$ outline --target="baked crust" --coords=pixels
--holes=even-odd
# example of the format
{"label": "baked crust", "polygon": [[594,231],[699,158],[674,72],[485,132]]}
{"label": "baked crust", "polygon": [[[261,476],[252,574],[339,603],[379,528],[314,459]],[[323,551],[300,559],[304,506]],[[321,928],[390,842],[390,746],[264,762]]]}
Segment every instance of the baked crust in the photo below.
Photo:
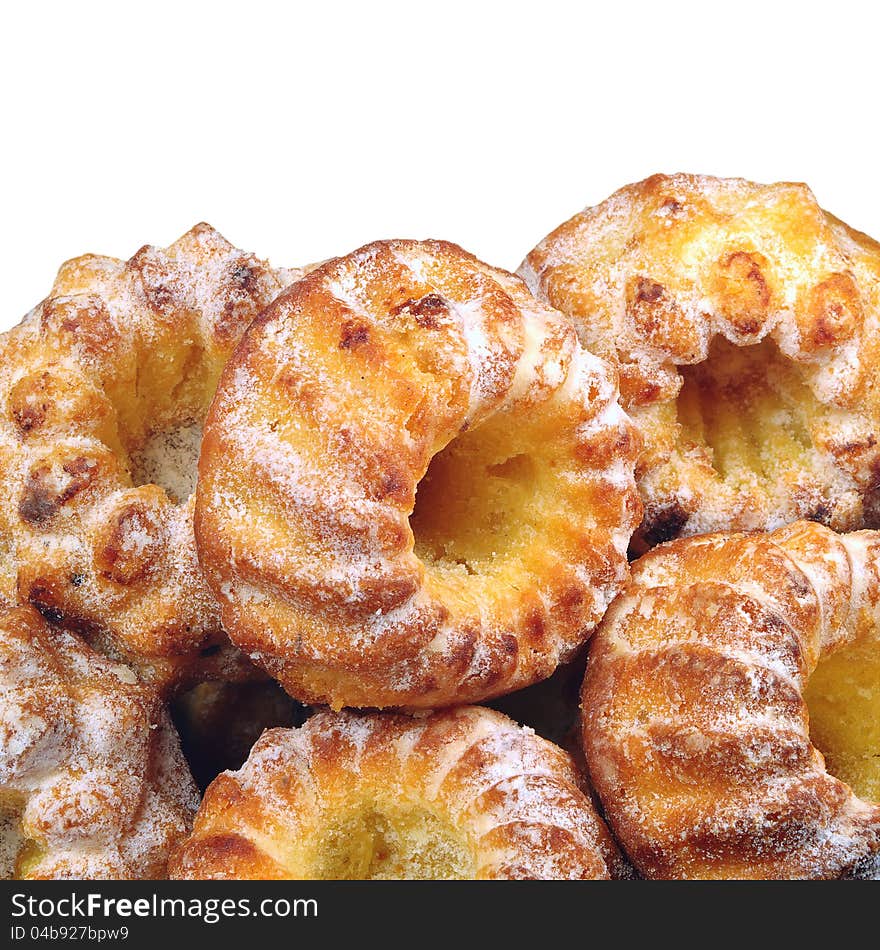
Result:
{"label": "baked crust", "polygon": [[176,733],[154,691],[141,684],[129,668],[102,657],[71,633],[52,629],[31,607],[0,610],[0,817],[3,821],[1,857],[5,876],[45,879],[134,879],[164,877],[170,852],[189,832],[198,803],[197,791],[181,753]]}
{"label": "baked crust", "polygon": [[[589,772],[610,824],[627,855],[644,876],[660,878],[833,878],[851,873],[880,874],[880,804],[858,799],[852,788],[828,773],[823,757],[812,742],[804,688],[819,664],[856,646],[871,652],[875,673],[880,665],[880,533],[869,531],[840,535],[814,523],[800,522],[767,535],[714,535],[679,540],[660,546],[634,564],[631,584],[612,606],[593,639],[582,695],[583,741]],[[862,722],[857,730],[866,734],[870,724]]]}
{"label": "baked crust", "polygon": [[[89,637],[101,650],[132,663],[144,677],[168,683],[194,676],[202,650],[224,643],[218,608],[198,569],[192,526],[193,502],[188,496],[194,480],[200,426],[222,366],[248,324],[300,272],[271,270],[264,262],[235,248],[208,226],[201,223],[165,250],[145,246],[127,262],[90,255],[67,262],[60,270],[49,297],[0,339],[0,601],[31,603],[54,622]],[[228,646],[206,663],[205,676],[225,677],[240,663]]]}
{"label": "baked crust", "polygon": [[646,448],[637,470],[646,516],[635,540],[637,551],[677,536],[724,530],[771,529],[805,516],[842,531],[880,525],[880,393],[876,381],[880,344],[880,245],[821,210],[809,189],[801,184],[760,185],[742,180],[680,174],[657,175],[625,188],[559,226],[530,253],[519,270],[535,294],[572,318],[586,347],[619,365],[622,403],[642,430]]}
{"label": "baked crust", "polygon": [[497,712],[477,707],[461,707],[418,718],[391,714],[319,713],[298,729],[266,731],[239,772],[221,774],[208,788],[191,836],[174,857],[170,870],[175,879],[316,879],[331,871],[335,877],[431,877],[576,879],[609,877],[623,866],[611,838],[580,786],[581,779],[568,754]]}
{"label": "baked crust", "polygon": [[626,547],[641,513],[632,473],[638,447],[631,423],[619,407],[613,369],[581,348],[564,318],[535,301],[520,280],[445,242],[380,241],[320,267],[278,299],[250,328],[225,370],[206,422],[196,504],[196,534],[201,564],[222,607],[223,622],[233,641],[303,702],[366,707],[431,707],[498,696],[548,676],[582,644],[627,576]]}

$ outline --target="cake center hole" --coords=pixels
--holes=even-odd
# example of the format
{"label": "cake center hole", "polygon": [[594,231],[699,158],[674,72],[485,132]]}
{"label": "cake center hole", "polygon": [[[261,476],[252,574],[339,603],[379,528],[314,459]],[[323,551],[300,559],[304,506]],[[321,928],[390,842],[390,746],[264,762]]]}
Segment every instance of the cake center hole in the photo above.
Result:
{"label": "cake center hole", "polygon": [[808,681],[805,696],[809,710],[811,739],[825,757],[828,771],[852,787],[859,798],[880,803],[880,639],[875,638],[856,642],[837,651],[820,662]]}
{"label": "cake center hole", "polygon": [[474,877],[473,861],[469,851],[455,831],[426,809],[413,808],[366,808],[334,822],[322,837],[317,878],[322,879],[367,880],[417,879],[466,879]]}
{"label": "cake center hole", "polygon": [[533,497],[533,488],[537,475],[537,464],[528,453],[511,453],[511,447],[502,445],[497,432],[479,430],[457,438],[433,458],[425,475],[418,486],[415,507],[409,521],[415,537],[415,553],[424,562],[442,567],[457,567],[473,574],[479,573],[507,553],[514,538],[528,520],[526,513]]}
{"label": "cake center hole", "polygon": [[680,444],[685,451],[697,447],[707,454],[719,476],[732,485],[759,478],[775,484],[784,474],[809,468],[812,445],[809,423],[824,411],[794,365],[781,354],[770,339],[749,347],[739,347],[718,336],[712,343],[708,358],[700,364],[678,367],[684,381],[677,403],[678,422],[681,426]]}
{"label": "cake center hole", "polygon": [[174,503],[181,504],[186,501],[195,489],[197,477],[197,468],[202,436],[202,424],[193,422],[154,433],[139,447],[131,452],[132,479],[135,486],[155,484],[163,488]]}

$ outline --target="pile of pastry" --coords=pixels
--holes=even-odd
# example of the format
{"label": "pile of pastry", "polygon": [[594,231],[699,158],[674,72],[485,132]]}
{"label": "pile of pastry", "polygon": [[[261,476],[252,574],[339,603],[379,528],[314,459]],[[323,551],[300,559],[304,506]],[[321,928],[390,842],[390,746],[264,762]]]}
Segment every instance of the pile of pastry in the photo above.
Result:
{"label": "pile of pastry", "polygon": [[831,878],[880,876],[880,530],[880,347],[880,245],[824,212],[804,185],[656,175],[571,218],[532,250],[514,276],[445,241],[381,240],[313,267],[277,270],[200,224],[165,250],[146,246],[127,262],[89,255],[63,264],[48,297],[0,339],[0,874],[16,878]]}

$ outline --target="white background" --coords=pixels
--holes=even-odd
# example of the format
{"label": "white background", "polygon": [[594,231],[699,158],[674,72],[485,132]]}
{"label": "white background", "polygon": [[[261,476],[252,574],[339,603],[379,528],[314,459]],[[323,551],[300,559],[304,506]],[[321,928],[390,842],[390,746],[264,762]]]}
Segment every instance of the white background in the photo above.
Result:
{"label": "white background", "polygon": [[198,220],[207,220],[238,245],[285,265],[320,260],[380,237],[442,237],[456,241],[494,264],[512,268],[551,227],[627,182],[661,171],[685,170],[769,180],[806,180],[824,206],[860,229],[880,235],[880,190],[878,186],[878,32],[867,3],[689,3],[433,2],[293,3],[81,2],[5,4],[0,35],[3,296],[0,329],[11,325],[47,292],[59,263],[87,250],[127,257],[144,243],[166,245]]}

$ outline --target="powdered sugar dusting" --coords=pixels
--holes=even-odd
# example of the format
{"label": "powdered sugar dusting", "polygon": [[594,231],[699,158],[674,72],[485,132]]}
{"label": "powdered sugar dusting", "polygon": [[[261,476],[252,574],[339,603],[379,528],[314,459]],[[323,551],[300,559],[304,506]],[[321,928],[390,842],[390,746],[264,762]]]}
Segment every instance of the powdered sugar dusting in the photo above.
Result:
{"label": "powdered sugar dusting", "polygon": [[820,525],[802,522],[766,535],[715,535],[662,545],[633,566],[633,581],[610,610],[595,637],[583,695],[585,750],[591,774],[611,822],[645,875],[661,877],[834,877],[847,872],[876,851],[880,827],[880,804],[860,801],[849,787],[827,774],[822,757],[811,744],[803,687],[822,656],[859,638],[880,638],[878,532],[837,535]]}
{"label": "powdered sugar dusting", "polygon": [[[584,351],[564,317],[536,300],[521,281],[441,242],[379,242],[323,266],[281,299],[249,337],[228,372],[212,413],[211,454],[203,455],[198,520],[206,540],[203,552],[231,634],[257,647],[289,689],[308,695],[314,686],[300,680],[300,666],[322,671],[317,698],[338,705],[425,706],[485,697],[546,676],[585,639],[626,576],[625,549],[637,515],[633,474],[636,446],[631,423],[620,407],[614,374],[603,360]],[[568,530],[585,534],[570,564],[549,558],[545,576],[502,577],[505,554],[494,553],[484,568],[422,558],[409,522],[418,485],[434,456],[464,434],[475,439],[492,425],[535,426],[544,418],[570,420],[559,451],[544,466],[546,489]],[[558,600],[562,586],[582,604],[576,619],[563,620]],[[541,641],[516,647],[525,623],[542,626]],[[270,601],[254,611],[250,593],[256,585]],[[212,559],[213,545],[234,555]]]}
{"label": "powdered sugar dusting", "polygon": [[190,424],[154,434],[141,449],[132,454],[133,480],[136,485],[147,484],[156,484],[165,489],[172,501],[179,504],[187,499],[195,490],[197,474],[197,465],[202,435],[202,425],[196,421]]}
{"label": "powdered sugar dusting", "polygon": [[[466,856],[466,866],[433,869],[438,876],[454,870],[461,876],[484,879],[524,876],[535,879],[608,878],[617,869],[618,857],[603,824],[578,786],[577,770],[566,753],[496,712],[475,707],[462,707],[416,718],[378,714],[319,713],[298,730],[275,730],[263,736],[240,771],[225,775],[238,791],[228,793],[230,802],[205,802],[192,850],[185,847],[175,864],[178,877],[227,876],[222,848],[213,846],[215,833],[223,834],[231,826],[260,850],[256,861],[274,860],[292,876],[311,876],[320,865],[321,847],[334,823],[365,813],[427,813],[456,841],[456,850]],[[271,814],[272,831],[249,816]]]}
{"label": "powdered sugar dusting", "polygon": [[22,804],[4,815],[0,836],[5,850],[0,859],[5,867],[25,859],[15,871],[29,876],[59,878],[136,878],[162,876],[171,849],[188,832],[196,806],[196,792],[168,717],[153,692],[139,683],[129,669],[107,661],[72,635],[49,628],[33,610],[21,608],[0,613],[0,796]]}
{"label": "powdered sugar dusting", "polygon": [[53,616],[76,618],[76,625],[100,632],[99,642],[115,655],[125,655],[146,677],[172,681],[206,644],[223,641],[217,604],[204,581],[196,559],[192,501],[201,424],[225,361],[254,316],[302,274],[295,270],[275,271],[253,255],[237,250],[208,225],[198,225],[167,249],[144,247],[127,262],[89,255],[67,262],[59,272],[50,296],[0,339],[0,402],[9,409],[0,414],[0,575],[0,601],[33,600]]}
{"label": "powdered sugar dusting", "polygon": [[[786,183],[764,186],[741,180],[692,175],[656,176],[621,190],[558,227],[529,254],[519,271],[535,295],[568,314],[587,348],[617,363],[625,380],[623,403],[642,430],[646,443],[640,487],[646,507],[645,533],[650,539],[728,529],[771,529],[817,513],[839,531],[872,523],[867,504],[880,460],[880,400],[872,381],[880,329],[880,261],[875,244],[823,212],[806,186]],[[806,425],[807,445],[783,477],[728,479],[713,467],[713,452],[694,445],[674,410],[684,376],[681,368],[706,362],[719,338],[748,349],[769,340],[816,400],[815,416]],[[853,439],[843,437],[841,426],[859,431]],[[782,433],[791,426],[780,419]]]}

